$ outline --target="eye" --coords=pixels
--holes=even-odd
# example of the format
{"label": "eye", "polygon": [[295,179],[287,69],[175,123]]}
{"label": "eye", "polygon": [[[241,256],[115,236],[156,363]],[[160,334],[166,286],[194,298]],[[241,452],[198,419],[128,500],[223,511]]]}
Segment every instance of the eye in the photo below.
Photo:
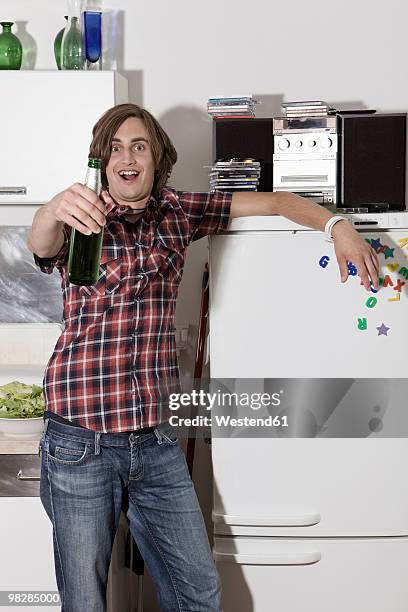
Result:
{"label": "eye", "polygon": [[135,143],[135,148],[137,151],[141,151],[145,150],[145,145],[142,143],[137,143],[136,145]]}
{"label": "eye", "polygon": [[112,145],[111,150],[113,152],[118,152],[120,149],[119,145]]}

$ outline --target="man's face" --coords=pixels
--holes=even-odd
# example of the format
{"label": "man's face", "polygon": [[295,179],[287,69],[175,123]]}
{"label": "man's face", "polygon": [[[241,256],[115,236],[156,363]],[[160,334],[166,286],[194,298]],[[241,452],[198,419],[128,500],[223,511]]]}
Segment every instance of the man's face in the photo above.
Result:
{"label": "man's face", "polygon": [[111,144],[111,156],[106,171],[110,194],[118,204],[127,205],[135,209],[140,208],[148,203],[153,185],[155,170],[149,136],[142,120],[135,117],[131,117],[124,121],[115,134]]}

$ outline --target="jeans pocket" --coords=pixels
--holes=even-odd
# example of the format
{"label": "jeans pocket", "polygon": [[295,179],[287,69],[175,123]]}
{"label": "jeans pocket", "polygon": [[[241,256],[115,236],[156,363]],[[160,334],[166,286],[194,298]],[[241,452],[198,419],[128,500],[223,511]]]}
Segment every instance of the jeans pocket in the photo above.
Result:
{"label": "jeans pocket", "polygon": [[48,457],[56,464],[69,465],[78,465],[84,463],[88,454],[89,446],[86,442],[52,433],[50,433],[49,436]]}
{"label": "jeans pocket", "polygon": [[165,423],[160,423],[157,427],[162,438],[162,442],[172,445],[178,445],[178,437],[175,429],[167,422],[163,422]]}

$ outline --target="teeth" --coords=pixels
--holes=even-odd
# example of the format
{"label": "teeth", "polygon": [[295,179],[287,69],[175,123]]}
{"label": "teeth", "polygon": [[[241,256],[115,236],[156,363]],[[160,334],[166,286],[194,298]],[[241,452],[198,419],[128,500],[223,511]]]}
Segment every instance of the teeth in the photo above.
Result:
{"label": "teeth", "polygon": [[135,171],[131,170],[128,171],[124,170],[126,171],[121,171],[118,173],[122,176],[137,176],[139,173]]}

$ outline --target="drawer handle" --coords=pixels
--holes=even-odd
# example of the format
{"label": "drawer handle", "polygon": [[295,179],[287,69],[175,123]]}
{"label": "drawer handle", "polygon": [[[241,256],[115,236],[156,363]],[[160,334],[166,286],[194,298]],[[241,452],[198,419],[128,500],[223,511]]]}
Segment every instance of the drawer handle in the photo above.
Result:
{"label": "drawer handle", "polygon": [[28,189],[24,186],[18,186],[14,187],[8,186],[0,186],[0,195],[26,195]]}
{"label": "drawer handle", "polygon": [[316,550],[308,552],[291,553],[285,552],[267,555],[249,554],[227,553],[214,552],[213,555],[215,561],[222,562],[232,562],[241,565],[303,565],[316,563],[321,560],[321,553]]}
{"label": "drawer handle", "polygon": [[27,480],[32,481],[40,481],[40,476],[24,476],[22,471],[21,468],[17,474],[17,479],[27,481]]}
{"label": "drawer handle", "polygon": [[235,526],[250,526],[277,527],[296,527],[317,525],[321,521],[321,517],[319,513],[313,513],[301,515],[262,516],[256,515],[251,515],[239,516],[235,515],[219,514],[213,511],[212,518],[214,523]]}

